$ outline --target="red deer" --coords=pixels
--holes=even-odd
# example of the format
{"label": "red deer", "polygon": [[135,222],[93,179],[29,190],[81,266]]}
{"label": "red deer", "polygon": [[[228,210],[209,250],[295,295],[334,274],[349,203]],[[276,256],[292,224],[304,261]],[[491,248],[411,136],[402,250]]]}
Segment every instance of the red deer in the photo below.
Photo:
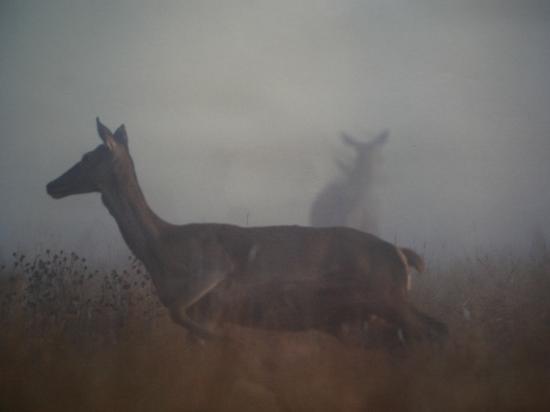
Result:
{"label": "red deer", "polygon": [[389,132],[384,131],[371,141],[361,142],[346,134],[342,134],[342,142],[354,149],[356,155],[354,160],[350,165],[343,162],[337,162],[342,174],[338,179],[330,183],[319,192],[311,207],[310,214],[310,225],[317,227],[348,226],[365,231],[372,232],[376,230],[376,223],[375,204],[372,194],[373,177],[378,153],[387,140]]}
{"label": "red deer", "polygon": [[253,297],[278,295],[278,302],[290,302],[289,323],[280,327],[296,330],[312,328],[335,334],[342,323],[375,315],[400,328],[406,339],[438,338],[446,336],[447,330],[444,324],[416,310],[407,300],[408,260],[415,252],[401,250],[395,246],[372,235],[345,227],[319,228],[292,226],[244,227],[215,223],[176,225],[165,222],[154,213],[148,205],[138,183],[124,124],[113,133],[97,119],[97,131],[103,143],[83,156],[79,162],[47,185],[47,193],[55,199],[75,194],[99,192],[106,207],[115,220],[128,247],[145,266],[151,277],[161,301],[168,309],[174,321],[198,338],[220,338],[220,334],[207,328],[189,316],[188,310],[208,296],[220,294],[227,290],[238,290],[240,295],[255,302],[261,310],[278,310],[269,306],[271,300],[259,301]]}

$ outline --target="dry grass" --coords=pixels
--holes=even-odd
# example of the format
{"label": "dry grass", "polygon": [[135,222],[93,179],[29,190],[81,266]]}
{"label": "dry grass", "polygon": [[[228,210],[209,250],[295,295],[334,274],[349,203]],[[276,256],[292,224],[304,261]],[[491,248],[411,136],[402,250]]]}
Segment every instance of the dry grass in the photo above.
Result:
{"label": "dry grass", "polygon": [[126,271],[101,271],[88,268],[86,260],[73,253],[46,251],[31,258],[17,253],[1,268],[0,311],[0,410],[13,411],[297,411],[521,411],[550,410],[550,357],[546,354],[550,343],[550,261],[546,255],[524,261],[507,257],[481,256],[451,264],[446,270],[431,271],[415,279],[412,298],[419,308],[446,321],[452,334],[446,346],[418,345],[404,349],[386,325],[371,322],[365,348],[358,344],[359,329],[351,324],[342,341],[318,332],[291,333],[262,331],[230,326],[225,331],[236,339],[234,343],[201,345],[188,340],[184,331],[171,323],[153,293],[149,280],[140,265],[131,258]]}

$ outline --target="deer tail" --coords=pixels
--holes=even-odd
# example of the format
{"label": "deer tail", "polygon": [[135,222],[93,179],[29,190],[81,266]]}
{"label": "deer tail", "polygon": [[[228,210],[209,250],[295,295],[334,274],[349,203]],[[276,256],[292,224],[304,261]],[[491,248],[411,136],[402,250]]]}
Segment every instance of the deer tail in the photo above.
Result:
{"label": "deer tail", "polygon": [[408,268],[414,268],[418,273],[422,273],[425,269],[425,263],[422,257],[412,250],[407,248],[399,248],[402,254],[404,255],[406,262]]}
{"label": "deer tail", "polygon": [[406,287],[407,291],[411,291],[412,285],[411,268],[413,268],[419,273],[423,271],[425,267],[424,261],[417,253],[410,249],[397,247],[396,248],[399,256],[405,268],[406,274]]}

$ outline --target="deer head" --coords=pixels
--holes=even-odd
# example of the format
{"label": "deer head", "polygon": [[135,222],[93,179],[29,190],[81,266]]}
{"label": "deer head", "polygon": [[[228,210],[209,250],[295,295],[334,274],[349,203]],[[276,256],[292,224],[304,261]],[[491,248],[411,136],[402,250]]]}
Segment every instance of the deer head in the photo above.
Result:
{"label": "deer head", "polygon": [[378,148],[382,146],[387,140],[389,133],[387,130],[381,133],[371,141],[365,142],[356,139],[346,133],[342,133],[341,138],[344,143],[354,149],[356,153],[356,157],[352,165],[337,159],[335,159],[336,163],[345,176],[349,178],[353,176],[366,178],[370,177],[370,170],[372,167],[373,158],[376,154]]}
{"label": "deer head", "polygon": [[341,137],[343,142],[349,146],[356,150],[358,156],[360,161],[367,158],[371,153],[372,151],[381,146],[386,142],[390,131],[385,130],[372,140],[365,142],[360,141],[345,133],[343,133]]}
{"label": "deer head", "polygon": [[96,118],[97,128],[98,133],[103,143],[93,150],[84,154],[81,160],[59,177],[47,184],[47,193],[54,198],[62,198],[70,195],[97,192],[102,192],[106,187],[111,186],[121,180],[116,178],[127,170],[133,170],[133,165],[128,150],[128,141],[124,124],[119,127],[114,134]]}

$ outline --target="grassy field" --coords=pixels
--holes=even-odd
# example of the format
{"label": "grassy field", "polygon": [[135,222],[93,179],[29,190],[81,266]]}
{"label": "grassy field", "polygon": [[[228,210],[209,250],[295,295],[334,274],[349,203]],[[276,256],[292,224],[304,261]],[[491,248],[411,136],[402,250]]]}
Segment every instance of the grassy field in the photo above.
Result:
{"label": "grassy field", "polygon": [[234,342],[201,344],[189,339],[184,331],[172,323],[154,293],[147,275],[139,264],[130,257],[125,270],[99,270],[88,266],[85,259],[73,253],[46,250],[33,256],[16,253],[0,269],[0,411],[450,411],[550,411],[550,257],[546,252],[525,260],[504,255],[479,256],[450,263],[445,268],[431,269],[414,279],[411,298],[420,309],[445,321],[449,326],[450,338],[444,346],[425,344],[404,347],[394,331],[378,319],[370,319],[366,333],[363,325],[347,325],[342,331],[342,340],[314,331],[291,333],[255,330],[229,325],[223,327]]}

